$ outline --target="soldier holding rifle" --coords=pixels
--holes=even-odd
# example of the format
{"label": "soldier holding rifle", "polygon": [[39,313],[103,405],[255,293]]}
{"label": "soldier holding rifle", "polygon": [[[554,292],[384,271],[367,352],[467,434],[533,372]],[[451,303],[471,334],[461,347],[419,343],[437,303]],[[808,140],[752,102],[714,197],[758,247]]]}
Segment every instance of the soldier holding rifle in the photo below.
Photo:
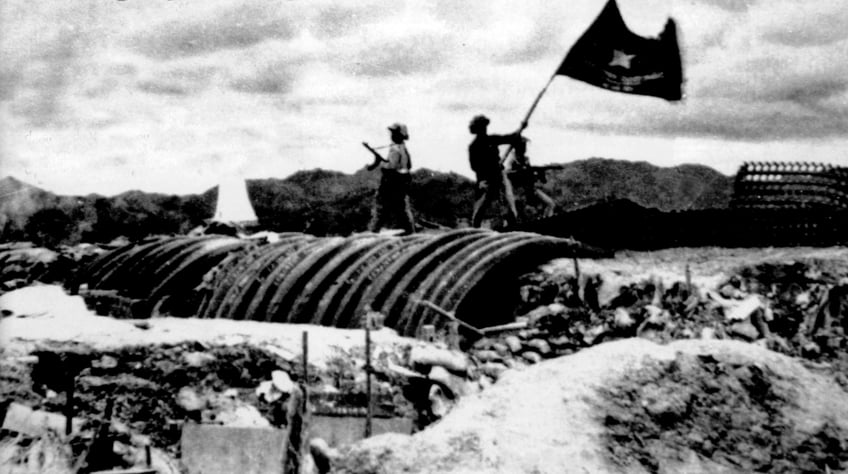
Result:
{"label": "soldier holding rifle", "polygon": [[403,217],[401,223],[405,235],[415,233],[415,225],[408,194],[411,181],[411,158],[404,142],[409,138],[407,127],[403,124],[395,123],[388,127],[390,134],[391,144],[386,158],[382,157],[379,153],[366,143],[362,143],[374,156],[374,162],[367,167],[369,171],[379,167],[382,173],[380,183],[375,198],[369,230],[377,233],[391,216]]}
{"label": "soldier holding rifle", "polygon": [[561,169],[563,165],[543,166],[532,166],[526,153],[527,145],[529,139],[525,137],[521,137],[520,143],[514,147],[513,152],[505,161],[505,166],[508,171],[507,176],[514,186],[520,188],[524,193],[526,199],[533,195],[545,205],[543,217],[551,217],[554,213],[556,205],[553,199],[544,192],[541,188],[541,184],[546,181],[546,172],[555,169]]}

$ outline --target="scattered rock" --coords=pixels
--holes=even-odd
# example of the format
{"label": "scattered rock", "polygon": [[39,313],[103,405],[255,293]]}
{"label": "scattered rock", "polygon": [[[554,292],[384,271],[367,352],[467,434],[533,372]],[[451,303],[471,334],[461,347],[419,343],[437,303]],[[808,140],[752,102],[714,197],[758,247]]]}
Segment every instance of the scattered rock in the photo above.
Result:
{"label": "scattered rock", "polygon": [[493,379],[497,380],[504,371],[507,370],[507,366],[505,364],[496,362],[489,362],[482,364],[479,368],[482,373],[493,378]]}
{"label": "scattered rock", "polygon": [[182,387],[177,394],[177,404],[188,412],[196,412],[205,408],[206,402],[192,387]]}
{"label": "scattered rock", "polygon": [[614,310],[614,324],[616,328],[623,329],[628,329],[632,327],[636,322],[625,308],[619,307]]}
{"label": "scattered rock", "polygon": [[764,308],[763,302],[758,295],[752,295],[740,301],[732,301],[724,310],[726,319],[729,321],[742,321],[749,320],[755,312],[760,311]]}
{"label": "scattered rock", "polygon": [[750,322],[744,321],[746,322],[739,322],[735,323],[730,326],[729,331],[732,335],[735,335],[747,341],[753,341],[759,338],[760,334],[756,327],[754,327]]}
{"label": "scattered rock", "polygon": [[280,370],[276,370],[272,372],[272,383],[275,389],[285,394],[288,394],[292,392],[295,386],[294,383],[286,372]]}
{"label": "scattered rock", "polygon": [[554,314],[548,305],[544,305],[536,308],[524,315],[527,319],[530,326],[534,325],[543,318],[550,316]]}
{"label": "scattered rock", "polygon": [[455,373],[466,373],[468,369],[468,360],[466,355],[461,352],[444,349],[440,349],[436,347],[419,345],[413,347],[410,353],[410,361],[414,367],[415,365],[434,366],[441,366]]}
{"label": "scattered rock", "polygon": [[235,427],[256,428],[267,428],[272,427],[270,423],[254,406],[245,404],[219,413],[215,416],[216,421],[225,426]]}
{"label": "scattered rock", "polygon": [[518,337],[513,335],[509,335],[504,338],[504,342],[508,347],[511,353],[518,354],[522,349],[522,345],[521,341]]}
{"label": "scattered rock", "polygon": [[205,352],[186,352],[182,354],[182,359],[185,364],[190,367],[201,367],[208,363],[212,362],[216,360],[215,356],[212,355]]}
{"label": "scattered rock", "polygon": [[521,353],[521,357],[528,362],[535,364],[542,361],[543,359],[542,355],[537,352],[533,351],[526,351]]}
{"label": "scattered rock", "polygon": [[475,358],[482,362],[502,362],[503,358],[501,354],[493,350],[482,350],[475,353]]}
{"label": "scattered rock", "polygon": [[465,389],[465,379],[452,374],[443,367],[436,366],[431,369],[428,375],[428,378],[437,382],[448,388],[454,395],[459,396],[464,395]]}
{"label": "scattered rock", "polygon": [[339,457],[339,453],[337,449],[330,447],[327,442],[320,438],[314,438],[309,441],[309,450],[318,474],[325,474],[329,473],[335,459]]}
{"label": "scattered rock", "polygon": [[526,345],[542,356],[545,356],[551,353],[551,348],[549,343],[543,339],[535,338],[527,342]]}
{"label": "scattered rock", "polygon": [[444,417],[450,410],[453,405],[451,401],[453,397],[447,395],[439,385],[431,385],[429,393],[430,409],[433,415],[438,418]]}
{"label": "scattered rock", "polygon": [[821,354],[821,349],[819,345],[814,342],[809,342],[802,347],[802,356],[807,358],[814,359],[818,358]]}
{"label": "scattered rock", "polygon": [[107,370],[116,368],[118,365],[118,360],[114,357],[107,355],[103,355],[99,359],[92,362],[92,366],[96,368],[103,369]]}

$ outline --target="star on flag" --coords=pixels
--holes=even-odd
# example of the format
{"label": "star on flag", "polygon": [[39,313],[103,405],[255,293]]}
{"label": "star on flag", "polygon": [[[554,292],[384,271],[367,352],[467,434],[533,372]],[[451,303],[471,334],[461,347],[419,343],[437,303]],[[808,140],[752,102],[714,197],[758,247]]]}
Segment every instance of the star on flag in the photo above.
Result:
{"label": "star on flag", "polygon": [[625,69],[630,69],[632,60],[635,56],[635,54],[626,54],[625,52],[618,50],[613,50],[613,57],[608,66],[619,66]]}

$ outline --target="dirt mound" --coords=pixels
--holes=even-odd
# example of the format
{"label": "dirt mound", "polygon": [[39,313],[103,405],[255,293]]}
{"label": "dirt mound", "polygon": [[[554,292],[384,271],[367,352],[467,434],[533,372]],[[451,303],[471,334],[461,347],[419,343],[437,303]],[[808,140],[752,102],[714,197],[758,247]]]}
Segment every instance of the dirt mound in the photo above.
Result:
{"label": "dirt mound", "polygon": [[733,341],[679,341],[663,346],[641,339],[628,339],[596,346],[571,356],[549,360],[520,371],[508,371],[491,389],[464,399],[440,423],[414,436],[377,436],[353,446],[341,457],[336,473],[436,473],[695,472],[780,472],[848,468],[848,395],[829,377],[809,372],[798,361],[754,345]]}
{"label": "dirt mound", "polygon": [[613,462],[622,466],[638,463],[650,472],[669,471],[669,465],[678,462],[684,464],[691,458],[703,458],[746,472],[824,472],[826,468],[835,469],[848,460],[848,432],[829,422],[813,433],[795,431],[795,424],[784,415],[783,407],[797,403],[798,391],[791,386],[792,381],[781,376],[766,364],[750,361],[722,361],[709,354],[693,355],[681,353],[672,361],[651,361],[642,368],[601,391],[606,432],[604,442]]}

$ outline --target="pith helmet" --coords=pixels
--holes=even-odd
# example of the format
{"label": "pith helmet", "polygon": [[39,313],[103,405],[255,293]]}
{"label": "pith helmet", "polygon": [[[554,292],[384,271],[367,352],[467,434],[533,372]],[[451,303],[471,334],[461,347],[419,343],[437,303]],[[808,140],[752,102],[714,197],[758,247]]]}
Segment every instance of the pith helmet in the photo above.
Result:
{"label": "pith helmet", "polygon": [[491,121],[484,115],[477,115],[472,118],[469,124],[469,128],[475,128],[488,125]]}
{"label": "pith helmet", "polygon": [[394,123],[388,127],[388,130],[397,132],[405,139],[409,139],[408,129],[405,124],[399,123]]}

